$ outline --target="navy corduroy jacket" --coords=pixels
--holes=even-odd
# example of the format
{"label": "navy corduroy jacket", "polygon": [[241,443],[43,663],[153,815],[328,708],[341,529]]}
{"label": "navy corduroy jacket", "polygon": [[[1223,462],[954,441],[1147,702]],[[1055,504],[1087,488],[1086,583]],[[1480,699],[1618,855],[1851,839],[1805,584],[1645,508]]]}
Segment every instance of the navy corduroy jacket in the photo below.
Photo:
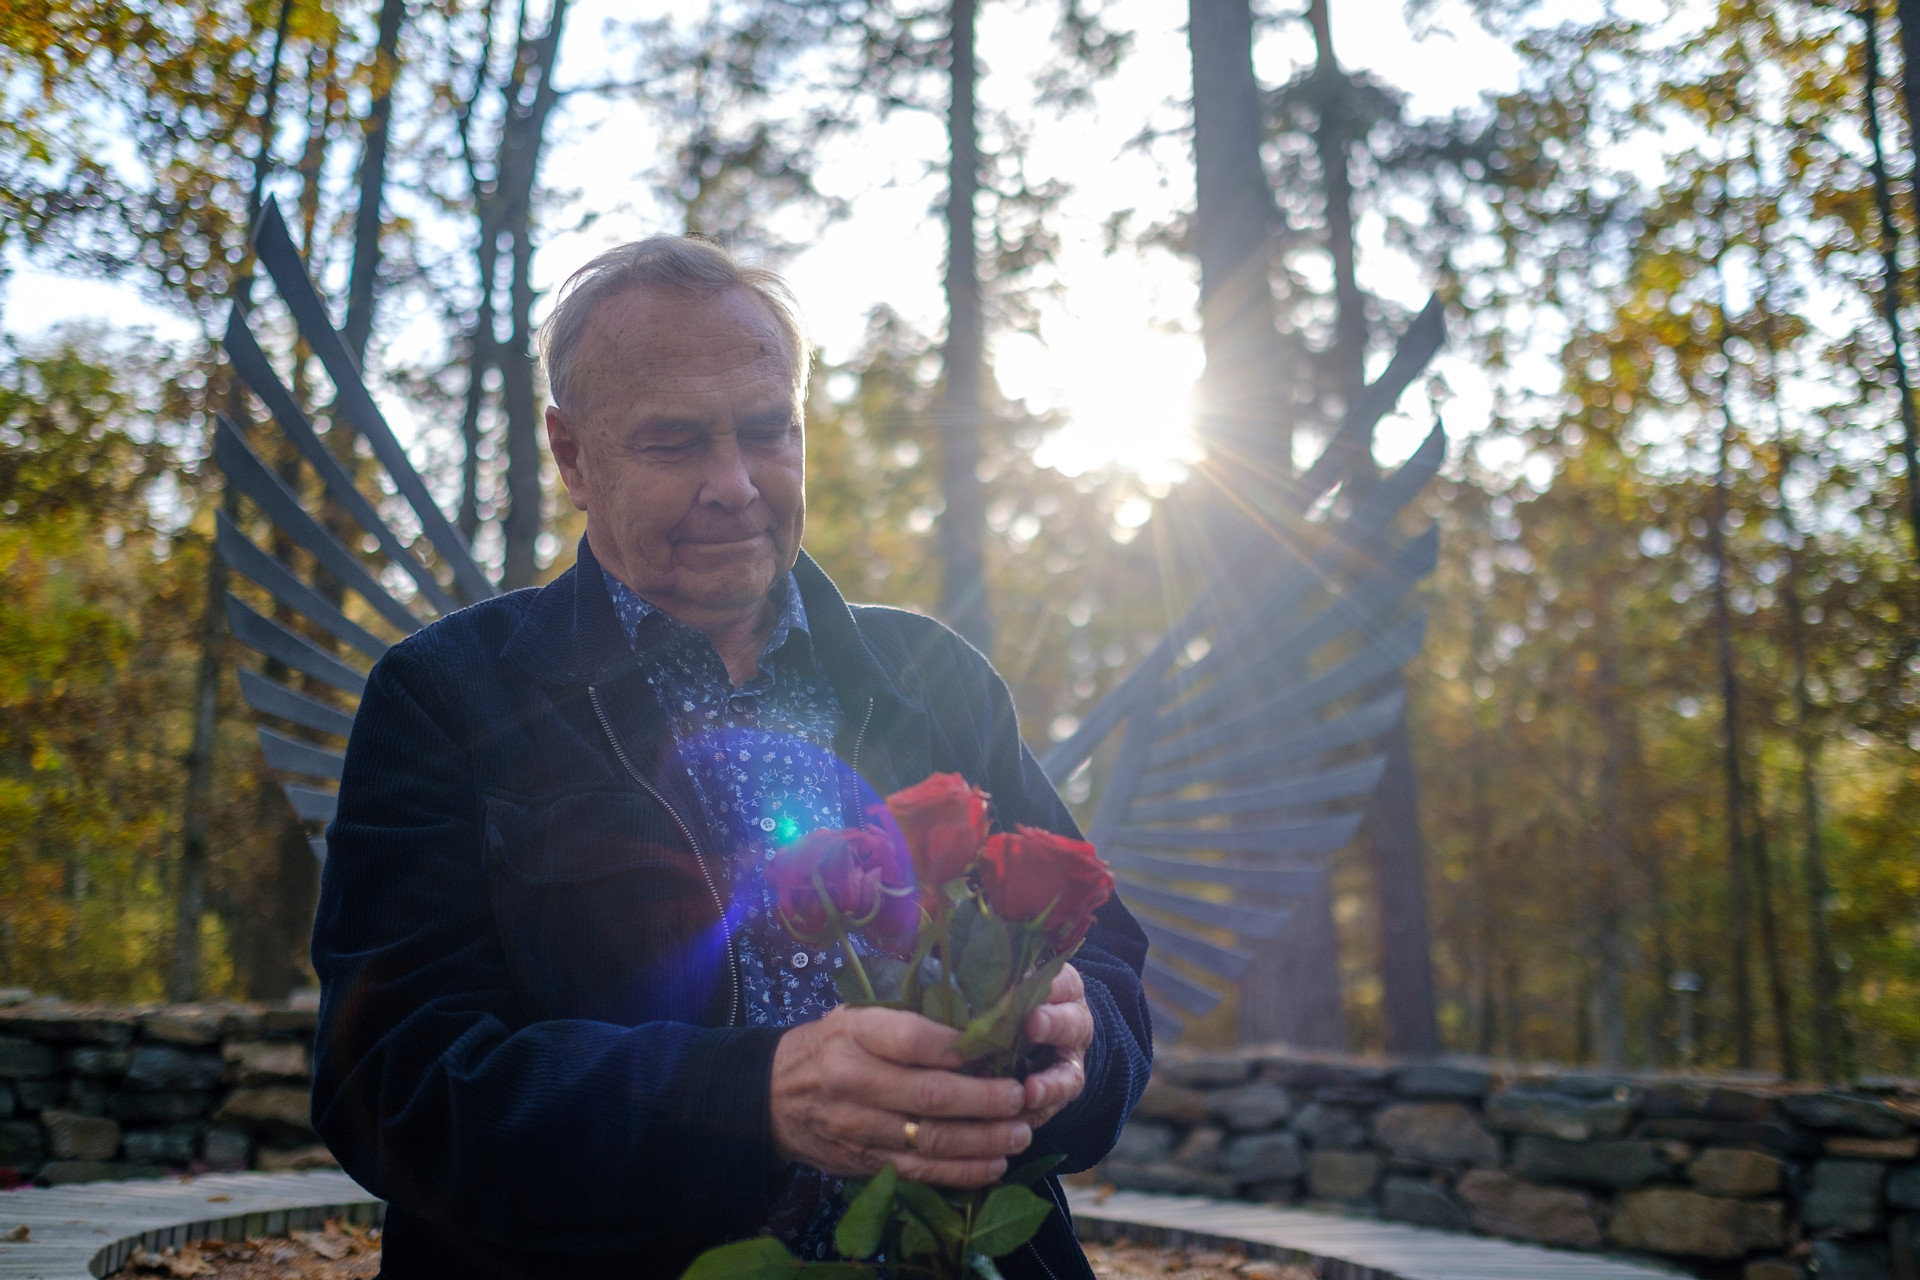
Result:
{"label": "navy corduroy jacket", "polygon": [[[682,817],[699,812],[681,771],[661,768],[671,742],[666,719],[620,629],[598,567],[583,538],[576,567],[543,589],[518,592],[452,614],[392,648],[374,668],[351,733],[312,942],[322,997],[314,1076],[313,1122],[349,1175],[389,1202],[382,1276],[498,1280],[576,1275],[677,1276],[699,1251],[761,1228],[780,1167],[769,1137],[768,1085],[779,1029],[739,1026],[738,988],[712,883]],[[955,771],[991,792],[996,830],[1026,824],[1077,835],[1072,818],[1019,738],[1008,690],[984,657],[936,621],[904,611],[846,604],[828,577],[804,554],[795,570],[821,665],[846,713],[841,754],[883,795],[938,771]],[[1093,1165],[1108,1151],[1148,1078],[1152,1042],[1140,977],[1147,942],[1118,897],[1107,903],[1076,959],[1097,1025],[1084,1095],[1038,1132],[1033,1152],[1064,1152],[1063,1173]],[[1090,1277],[1054,1180],[1046,1188],[1060,1206],[1030,1246],[1002,1263],[1008,1276]]]}

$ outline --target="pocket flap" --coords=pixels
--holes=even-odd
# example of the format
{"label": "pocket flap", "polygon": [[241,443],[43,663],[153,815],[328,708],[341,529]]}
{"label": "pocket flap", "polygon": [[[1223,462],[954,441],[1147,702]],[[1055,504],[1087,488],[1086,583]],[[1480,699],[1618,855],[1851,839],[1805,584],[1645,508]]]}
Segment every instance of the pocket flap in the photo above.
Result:
{"label": "pocket flap", "polygon": [[535,884],[577,883],[646,867],[670,868],[699,874],[694,852],[687,848],[678,824],[651,798],[640,792],[601,790],[540,799],[491,793],[486,797],[486,832],[488,860],[500,863],[521,880]]}

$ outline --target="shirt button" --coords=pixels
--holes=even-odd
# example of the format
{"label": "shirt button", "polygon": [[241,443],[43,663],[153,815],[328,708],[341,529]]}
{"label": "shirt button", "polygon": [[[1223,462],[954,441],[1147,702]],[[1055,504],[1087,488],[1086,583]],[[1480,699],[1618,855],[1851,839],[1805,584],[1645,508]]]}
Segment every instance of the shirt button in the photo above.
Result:
{"label": "shirt button", "polygon": [[729,699],[728,704],[729,709],[736,714],[745,714],[753,711],[754,703],[753,695],[743,694],[735,694]]}
{"label": "shirt button", "polygon": [[791,962],[794,968],[799,969],[803,969],[807,967],[809,963],[809,958],[807,954],[803,952],[795,952],[791,958]]}

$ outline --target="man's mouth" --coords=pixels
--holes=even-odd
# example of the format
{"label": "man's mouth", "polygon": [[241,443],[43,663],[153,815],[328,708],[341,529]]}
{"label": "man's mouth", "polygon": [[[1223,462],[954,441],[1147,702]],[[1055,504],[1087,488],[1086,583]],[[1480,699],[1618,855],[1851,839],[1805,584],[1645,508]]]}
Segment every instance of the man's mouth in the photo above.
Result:
{"label": "man's mouth", "polygon": [[763,530],[742,534],[738,536],[715,538],[711,537],[683,538],[678,540],[681,545],[716,550],[741,547],[766,539],[770,539],[770,534]]}

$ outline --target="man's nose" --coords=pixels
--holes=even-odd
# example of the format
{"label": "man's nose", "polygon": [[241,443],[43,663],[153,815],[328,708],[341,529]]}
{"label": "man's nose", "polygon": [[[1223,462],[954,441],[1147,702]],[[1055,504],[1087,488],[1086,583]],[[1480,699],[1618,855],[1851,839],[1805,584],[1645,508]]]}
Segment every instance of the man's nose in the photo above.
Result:
{"label": "man's nose", "polygon": [[737,435],[730,432],[716,436],[708,455],[708,465],[700,497],[701,504],[713,506],[732,512],[744,510],[758,495]]}

